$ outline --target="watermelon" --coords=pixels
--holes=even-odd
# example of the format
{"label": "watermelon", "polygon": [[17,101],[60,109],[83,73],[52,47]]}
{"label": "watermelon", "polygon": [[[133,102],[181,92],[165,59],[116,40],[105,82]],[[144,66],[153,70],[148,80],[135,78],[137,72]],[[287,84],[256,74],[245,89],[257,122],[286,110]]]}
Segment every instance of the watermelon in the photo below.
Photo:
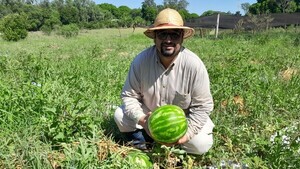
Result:
{"label": "watermelon", "polygon": [[142,152],[129,152],[125,159],[131,166],[131,167],[136,168],[150,169],[154,166],[153,165],[148,155]]}
{"label": "watermelon", "polygon": [[166,105],[159,107],[151,113],[149,118],[148,121],[148,127],[151,135],[154,140],[161,143],[174,143],[178,141],[182,136],[184,136],[188,128],[188,124],[184,111],[179,107],[175,105]]}

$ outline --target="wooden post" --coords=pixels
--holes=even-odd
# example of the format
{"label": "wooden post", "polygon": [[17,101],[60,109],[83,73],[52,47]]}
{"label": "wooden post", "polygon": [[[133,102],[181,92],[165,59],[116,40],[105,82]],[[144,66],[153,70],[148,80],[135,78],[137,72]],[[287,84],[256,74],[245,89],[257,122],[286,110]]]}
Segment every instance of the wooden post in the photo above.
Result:
{"label": "wooden post", "polygon": [[217,21],[215,34],[215,38],[218,38],[219,26],[219,22],[220,14],[218,14],[217,17]]}
{"label": "wooden post", "polygon": [[204,37],[203,32],[202,26],[200,29],[200,34],[202,39]]}

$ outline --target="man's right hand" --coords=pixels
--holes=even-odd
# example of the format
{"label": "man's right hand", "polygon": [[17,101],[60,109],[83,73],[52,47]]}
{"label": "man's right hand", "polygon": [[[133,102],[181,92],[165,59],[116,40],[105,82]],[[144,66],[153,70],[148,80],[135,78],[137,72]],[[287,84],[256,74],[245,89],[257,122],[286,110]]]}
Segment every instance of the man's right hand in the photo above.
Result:
{"label": "man's right hand", "polygon": [[148,119],[150,115],[152,112],[148,112],[146,115],[142,116],[138,122],[138,124],[142,126],[149,136],[151,137],[150,130],[149,132],[148,125]]}

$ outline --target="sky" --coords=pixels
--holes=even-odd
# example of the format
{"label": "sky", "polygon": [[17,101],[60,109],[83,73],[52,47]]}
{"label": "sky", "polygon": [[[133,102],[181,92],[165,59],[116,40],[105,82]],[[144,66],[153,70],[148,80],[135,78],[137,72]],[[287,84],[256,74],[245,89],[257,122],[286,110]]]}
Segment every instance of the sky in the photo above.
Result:
{"label": "sky", "polygon": [[[190,4],[186,7],[190,14],[191,13],[195,13],[199,15],[200,15],[204,12],[210,10],[216,11],[227,12],[235,13],[236,11],[240,11],[242,15],[244,12],[241,7],[242,2],[243,3],[247,3],[252,4],[257,2],[257,0],[188,0],[186,1]],[[107,3],[115,5],[116,7],[123,6],[121,5],[127,6],[132,9],[135,8],[141,8],[143,0],[94,0],[96,4]],[[163,0],[154,0],[157,6],[158,5],[163,5]]]}

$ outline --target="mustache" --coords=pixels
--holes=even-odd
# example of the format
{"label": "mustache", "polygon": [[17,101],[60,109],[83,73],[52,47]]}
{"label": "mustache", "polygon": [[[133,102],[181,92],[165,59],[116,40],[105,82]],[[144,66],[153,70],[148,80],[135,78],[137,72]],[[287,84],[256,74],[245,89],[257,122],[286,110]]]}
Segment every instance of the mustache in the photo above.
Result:
{"label": "mustache", "polygon": [[177,45],[175,43],[169,42],[170,43],[166,42],[161,43],[161,46],[170,46],[175,47]]}

